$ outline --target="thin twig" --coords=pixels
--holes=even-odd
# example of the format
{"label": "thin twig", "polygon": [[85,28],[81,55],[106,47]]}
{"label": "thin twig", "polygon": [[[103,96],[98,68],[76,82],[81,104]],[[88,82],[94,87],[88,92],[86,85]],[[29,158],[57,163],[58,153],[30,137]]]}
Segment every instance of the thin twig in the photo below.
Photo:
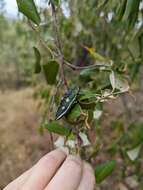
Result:
{"label": "thin twig", "polygon": [[98,68],[105,67],[110,68],[111,66],[106,64],[105,66],[105,64],[101,64],[97,63],[99,64],[96,63],[92,65],[86,66],[82,66],[82,67],[74,65],[70,63],[66,60],[64,58],[64,64],[65,64],[69,67],[74,70],[81,70],[85,69]]}
{"label": "thin twig", "polygon": [[64,60],[63,49],[61,41],[59,34],[58,20],[57,18],[56,9],[54,3],[53,4],[52,0],[50,0],[50,2],[52,10],[53,20],[53,24],[55,35],[57,48],[58,50],[59,58],[60,66],[61,76],[65,86],[68,87],[67,82],[65,75],[64,68]]}
{"label": "thin twig", "polygon": [[50,131],[49,133],[51,145],[51,150],[54,150],[54,140],[53,135]]}
{"label": "thin twig", "polygon": [[[56,37],[56,40],[58,45],[57,50],[59,51],[58,54],[50,49],[47,45],[44,40],[40,35],[39,33],[31,22],[29,21],[28,23],[29,25],[32,29],[33,30],[36,32],[43,47],[51,54],[52,58],[56,57],[54,56],[58,57],[59,55],[60,59],[60,63],[63,63],[61,64],[60,64],[62,68],[61,67],[61,72],[62,78],[64,82],[66,85],[67,87],[67,83],[65,78],[64,69],[64,64],[73,70],[81,70],[88,69],[97,68],[106,67],[110,67],[110,65],[104,64],[96,63],[92,65],[86,66],[82,66],[82,67],[71,64],[70,62],[65,59],[61,50],[63,49],[61,45],[61,43],[59,39],[61,38],[57,37],[59,38]],[[56,31],[56,36],[59,36],[58,32],[57,27],[55,27]]]}
{"label": "thin twig", "polygon": [[56,89],[54,93],[51,98],[51,101],[49,107],[49,114],[51,112],[55,101],[55,98],[57,94],[62,81],[60,79],[56,87]]}

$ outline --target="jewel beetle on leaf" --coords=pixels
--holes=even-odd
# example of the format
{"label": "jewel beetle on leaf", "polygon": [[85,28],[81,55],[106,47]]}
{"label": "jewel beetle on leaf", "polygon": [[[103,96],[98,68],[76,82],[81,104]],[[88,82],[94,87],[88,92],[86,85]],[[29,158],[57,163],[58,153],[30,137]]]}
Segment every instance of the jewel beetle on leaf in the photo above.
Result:
{"label": "jewel beetle on leaf", "polygon": [[56,118],[54,119],[58,120],[62,118],[69,110],[77,98],[79,91],[79,87],[75,87],[71,88],[66,92],[61,100],[61,101],[56,113]]}

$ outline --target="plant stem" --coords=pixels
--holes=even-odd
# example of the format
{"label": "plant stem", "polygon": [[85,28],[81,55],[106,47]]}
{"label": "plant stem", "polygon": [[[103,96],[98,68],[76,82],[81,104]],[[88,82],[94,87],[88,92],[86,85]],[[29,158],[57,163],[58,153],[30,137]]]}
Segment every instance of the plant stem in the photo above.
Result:
{"label": "plant stem", "polygon": [[86,66],[82,66],[82,67],[74,65],[70,63],[64,59],[64,64],[65,64],[69,67],[74,70],[78,70],[89,69],[95,68],[108,67],[106,68],[110,67],[112,66],[106,64],[102,64],[98,63],[99,64],[96,63],[92,65]]}
{"label": "plant stem", "polygon": [[58,51],[59,56],[60,68],[61,76],[65,86],[68,87],[67,82],[65,75],[64,68],[64,60],[63,49],[59,34],[58,20],[57,17],[55,6],[53,2],[51,1],[53,0],[50,0],[50,2],[52,10],[53,20],[53,24],[55,35],[56,43]]}

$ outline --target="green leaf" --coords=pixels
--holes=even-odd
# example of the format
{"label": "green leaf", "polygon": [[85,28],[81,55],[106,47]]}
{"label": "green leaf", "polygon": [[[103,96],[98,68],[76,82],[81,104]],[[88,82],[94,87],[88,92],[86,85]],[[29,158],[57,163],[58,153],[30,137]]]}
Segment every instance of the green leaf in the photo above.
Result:
{"label": "green leaf", "polygon": [[129,67],[131,67],[130,70],[130,76],[132,77],[130,77],[133,82],[137,77],[139,73],[139,70],[141,66],[141,62],[139,61],[140,62],[136,62]]}
{"label": "green leaf", "polygon": [[133,2],[133,7],[132,5],[133,9],[132,7],[132,13],[131,13],[129,21],[131,21],[129,23],[129,27],[132,28],[135,24],[138,18],[139,8],[140,4],[140,0],[137,0]]}
{"label": "green leaf", "polygon": [[56,80],[56,77],[58,73],[59,68],[59,64],[54,60],[50,60],[48,63],[43,65],[43,70],[47,83],[51,85],[55,84]]}
{"label": "green leaf", "polygon": [[74,121],[78,118],[80,117],[82,111],[80,105],[78,104],[76,104],[67,115],[67,119],[70,121]]}
{"label": "green leaf", "polygon": [[39,25],[40,23],[40,17],[35,4],[33,0],[17,0],[18,10],[21,12],[27,17],[36,24]]}
{"label": "green leaf", "polygon": [[58,124],[58,123],[54,121],[50,123],[46,123],[42,124],[44,126],[42,127],[48,129],[49,132],[51,132],[61,135],[65,136],[69,136],[71,132],[71,129],[66,127],[64,127]]}
{"label": "green leaf", "polygon": [[123,18],[123,20],[127,20],[129,17],[132,11],[132,7],[133,7],[134,0],[127,0],[126,8]]}
{"label": "green leaf", "polygon": [[128,21],[128,28],[129,28],[131,29],[134,25],[137,20],[138,16],[140,1],[141,0],[127,0],[126,9],[124,15],[122,19],[124,20],[122,21]]}
{"label": "green leaf", "polygon": [[108,161],[104,163],[97,166],[95,170],[95,175],[97,184],[98,183],[100,183],[113,172],[114,168],[115,170],[116,162],[113,160],[109,161]]}
{"label": "green leaf", "polygon": [[53,0],[54,5],[57,7],[59,6],[60,2],[60,0]]}
{"label": "green leaf", "polygon": [[127,0],[123,0],[121,3],[118,13],[118,19],[121,20],[123,16],[126,9]]}
{"label": "green leaf", "polygon": [[142,33],[139,37],[139,41],[140,51],[140,56],[143,61],[143,30],[142,28]]}
{"label": "green leaf", "polygon": [[40,63],[41,59],[41,55],[39,51],[36,47],[33,47],[35,55],[36,60],[35,63],[35,71],[33,71],[37,74],[41,72],[41,67]]}
{"label": "green leaf", "polygon": [[80,95],[79,100],[82,101],[90,99],[94,99],[92,98],[96,99],[97,95],[93,92],[89,91],[85,91]]}
{"label": "green leaf", "polygon": [[138,146],[139,144],[143,144],[143,123],[132,123],[129,127],[129,133],[128,131],[129,138],[128,143],[129,141],[131,145],[132,143],[132,147]]}
{"label": "green leaf", "polygon": [[79,99],[80,104],[83,109],[86,109],[91,110],[89,109],[94,109],[96,104],[95,103],[97,95],[97,94],[91,91],[85,91],[81,92]]}
{"label": "green leaf", "polygon": [[82,70],[79,75],[80,80],[83,82],[84,82],[87,81],[85,82],[91,81],[91,77],[94,76],[95,76],[95,69],[84,69],[86,70]]}

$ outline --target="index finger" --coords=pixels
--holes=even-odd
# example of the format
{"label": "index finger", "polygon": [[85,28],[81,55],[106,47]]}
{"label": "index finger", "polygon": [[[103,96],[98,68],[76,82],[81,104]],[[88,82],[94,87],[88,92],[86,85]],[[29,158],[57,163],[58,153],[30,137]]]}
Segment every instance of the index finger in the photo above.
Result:
{"label": "index finger", "polygon": [[34,167],[29,177],[21,189],[22,190],[32,190],[30,189],[39,190],[43,190],[43,189],[49,182],[56,172],[57,170],[61,165],[65,159],[67,155],[64,150],[58,149],[56,150],[55,150],[46,155],[41,159],[39,161]]}

